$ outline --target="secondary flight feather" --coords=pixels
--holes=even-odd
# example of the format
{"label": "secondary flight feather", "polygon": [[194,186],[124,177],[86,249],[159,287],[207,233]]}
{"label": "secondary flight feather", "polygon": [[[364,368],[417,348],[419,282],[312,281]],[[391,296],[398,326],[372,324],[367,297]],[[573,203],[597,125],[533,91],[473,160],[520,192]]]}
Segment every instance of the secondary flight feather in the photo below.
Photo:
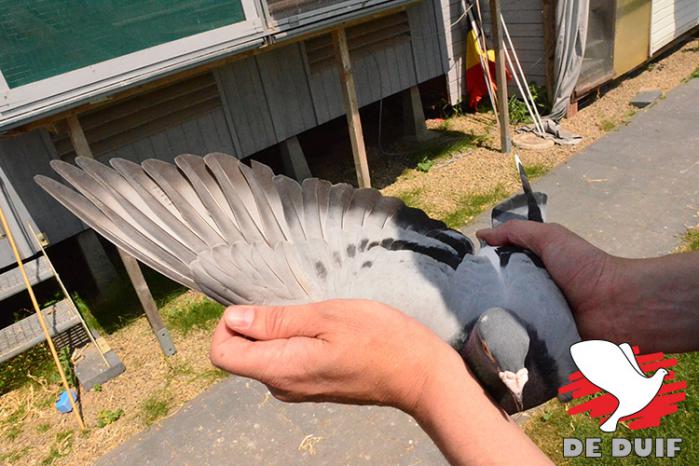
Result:
{"label": "secondary flight feather", "polygon": [[[37,183],[88,225],[126,252],[172,279],[223,304],[297,304],[336,298],[367,298],[387,303],[418,319],[459,350],[491,396],[509,412],[529,408],[552,398],[575,369],[568,348],[580,339],[566,301],[533,253],[521,249],[482,247],[476,255],[469,238],[394,198],[383,196],[379,191],[310,178],[300,183],[281,175],[275,175],[270,168],[253,160],[249,167],[230,155],[215,153],[205,156],[179,155],[174,164],[150,159],[140,165],[123,159],[111,159],[109,167],[93,159],[77,157],[76,165],[54,160],[52,166],[75,190],[45,176],[36,176]],[[517,161],[525,192],[502,203],[493,210],[494,224],[515,217],[543,221],[546,196],[531,190],[521,163]]]}

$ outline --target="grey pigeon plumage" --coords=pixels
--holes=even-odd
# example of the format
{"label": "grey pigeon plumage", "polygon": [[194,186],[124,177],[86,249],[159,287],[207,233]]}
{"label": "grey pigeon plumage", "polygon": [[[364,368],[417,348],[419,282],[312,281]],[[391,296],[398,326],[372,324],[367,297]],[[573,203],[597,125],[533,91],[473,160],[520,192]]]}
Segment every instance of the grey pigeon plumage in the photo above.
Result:
{"label": "grey pigeon plumage", "polygon": [[[476,256],[469,238],[396,199],[383,196],[374,189],[359,189],[312,178],[300,183],[272,172],[267,166],[253,161],[250,168],[229,155],[215,153],[202,157],[180,154],[173,165],[159,160],[146,160],[141,165],[121,159],[111,159],[111,168],[91,159],[76,158],[77,166],[54,160],[52,166],[77,192],[50,178],[37,175],[36,182],[72,212],[114,244],[175,281],[202,292],[221,303],[283,305],[304,303],[336,298],[366,298],[389,304],[422,322],[459,350],[493,398],[510,413],[535,406],[553,397],[575,367],[567,349],[579,340],[572,315],[562,294],[533,254],[518,248],[483,246]],[[542,221],[547,196],[532,192],[519,162],[525,193],[505,201],[493,210],[493,223],[521,217]]]}

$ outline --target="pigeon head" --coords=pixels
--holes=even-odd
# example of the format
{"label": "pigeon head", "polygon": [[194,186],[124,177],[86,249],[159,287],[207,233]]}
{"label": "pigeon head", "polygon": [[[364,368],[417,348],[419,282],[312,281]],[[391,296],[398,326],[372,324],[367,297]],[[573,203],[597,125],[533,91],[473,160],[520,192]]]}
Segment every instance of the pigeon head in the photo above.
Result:
{"label": "pigeon head", "polygon": [[483,384],[492,389],[492,393],[500,393],[504,397],[513,397],[516,406],[521,410],[523,406],[522,399],[524,387],[530,377],[525,364],[530,345],[530,336],[523,322],[507,309],[496,307],[488,310],[481,315],[475,323],[462,353],[470,367]]}

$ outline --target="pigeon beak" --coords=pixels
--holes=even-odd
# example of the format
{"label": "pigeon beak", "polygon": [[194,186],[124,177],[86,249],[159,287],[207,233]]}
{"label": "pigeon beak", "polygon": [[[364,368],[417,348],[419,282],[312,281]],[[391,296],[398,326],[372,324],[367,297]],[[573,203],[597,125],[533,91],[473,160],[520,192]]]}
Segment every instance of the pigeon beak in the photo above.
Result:
{"label": "pigeon beak", "polygon": [[499,372],[499,376],[502,381],[511,392],[515,398],[518,407],[521,409],[523,405],[523,390],[525,385],[528,381],[528,371],[525,367],[515,373],[508,371]]}

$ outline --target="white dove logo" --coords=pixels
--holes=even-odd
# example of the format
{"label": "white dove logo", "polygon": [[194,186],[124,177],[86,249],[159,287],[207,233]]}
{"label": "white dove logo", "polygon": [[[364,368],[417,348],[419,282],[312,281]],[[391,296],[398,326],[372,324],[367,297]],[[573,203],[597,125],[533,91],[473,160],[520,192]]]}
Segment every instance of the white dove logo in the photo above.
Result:
{"label": "white dove logo", "polygon": [[657,370],[651,377],[647,377],[640,368],[629,344],[625,343],[618,345],[608,341],[600,340],[590,340],[577,343],[570,347],[571,356],[581,372],[591,383],[604,390],[617,399],[619,403],[617,408],[611,415],[599,428],[604,432],[614,432],[620,419],[638,412],[645,408],[658,393],[663,383],[664,376],[669,372],[662,368]]}

